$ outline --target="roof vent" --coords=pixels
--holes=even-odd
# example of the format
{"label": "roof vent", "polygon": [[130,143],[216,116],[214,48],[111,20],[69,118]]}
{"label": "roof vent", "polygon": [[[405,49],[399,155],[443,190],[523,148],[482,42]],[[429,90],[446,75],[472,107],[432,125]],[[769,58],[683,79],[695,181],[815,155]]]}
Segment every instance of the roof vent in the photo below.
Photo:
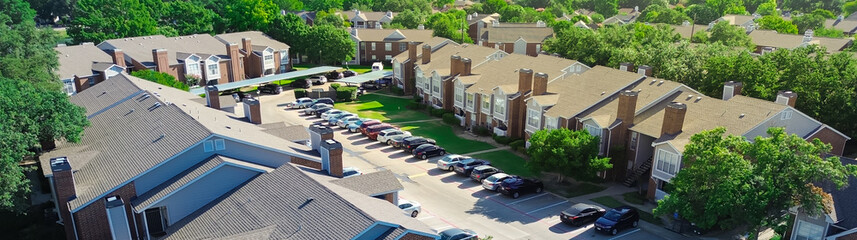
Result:
{"label": "roof vent", "polygon": [[659,84],[663,84],[664,82],[662,79],[659,83]]}
{"label": "roof vent", "polygon": [[602,91],[601,95],[603,95],[607,92]]}
{"label": "roof vent", "polygon": [[739,115],[739,118],[741,118],[745,117],[745,114],[743,113]]}
{"label": "roof vent", "polygon": [[693,98],[693,95],[691,94],[686,97],[689,99]]}
{"label": "roof vent", "polygon": [[702,99],[702,97],[697,97],[696,101],[697,100],[698,101]]}

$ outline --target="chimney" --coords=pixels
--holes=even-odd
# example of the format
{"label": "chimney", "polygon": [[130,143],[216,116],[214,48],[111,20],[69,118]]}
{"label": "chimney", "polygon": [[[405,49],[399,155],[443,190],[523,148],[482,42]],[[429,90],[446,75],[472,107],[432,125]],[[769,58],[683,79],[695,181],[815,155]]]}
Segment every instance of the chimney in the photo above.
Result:
{"label": "chimney", "polygon": [[533,91],[532,96],[536,96],[545,94],[547,91],[548,77],[549,76],[545,73],[540,72],[535,74],[533,82]]}
{"label": "chimney", "polygon": [[386,14],[387,17],[392,18],[393,18],[393,13],[391,11],[387,11]]}
{"label": "chimney", "polygon": [[536,23],[536,27],[546,27],[546,23],[544,21],[538,20]]}
{"label": "chimney", "polygon": [[319,152],[321,154],[322,162],[322,170],[326,170],[329,175],[336,177],[343,177],[343,166],[342,155],[343,149],[342,144],[332,139],[328,139],[321,142]]}
{"label": "chimney", "polygon": [[242,42],[243,48],[248,55],[252,53],[252,49],[251,38],[242,38]]}
{"label": "chimney", "polygon": [[619,94],[618,103],[617,119],[622,120],[623,124],[627,126],[633,124],[635,115],[638,93],[634,91],[629,90],[625,90]]}
{"label": "chimney", "polygon": [[742,82],[729,81],[724,83],[724,85],[722,97],[723,100],[728,100],[737,95],[741,95],[743,84]]}
{"label": "chimney", "polygon": [[803,43],[808,43],[812,41],[814,33],[812,29],[807,29],[805,32],[803,40]]}
{"label": "chimney", "polygon": [[219,90],[216,86],[212,85],[205,86],[206,90],[206,101],[208,106],[215,109],[220,109],[221,103],[220,105],[219,98]]}
{"label": "chimney", "polygon": [[168,58],[168,54],[166,49],[154,49],[152,50],[153,54],[153,59],[155,63],[156,67],[155,71],[166,73],[169,67]]}
{"label": "chimney", "polygon": [[120,49],[113,49],[111,54],[114,65],[115,64],[122,67],[126,67],[124,56],[124,52]]}
{"label": "chimney", "polygon": [[519,75],[518,92],[523,94],[527,92],[528,91],[532,90],[533,83],[533,70],[524,68],[523,68],[518,71]]}
{"label": "chimney", "polygon": [[797,95],[795,92],[782,90],[778,92],[775,102],[779,104],[787,105],[793,107],[795,107],[796,99]]}
{"label": "chimney", "polygon": [[687,107],[685,104],[677,102],[671,102],[665,109],[665,110],[661,132],[661,136],[666,135],[676,135],[682,131],[683,123],[687,109]]}
{"label": "chimney", "polygon": [[247,98],[243,100],[244,106],[244,114],[248,121],[255,124],[261,124],[262,122],[261,120],[260,103],[258,99],[251,98]]}
{"label": "chimney", "polygon": [[417,58],[417,43],[412,41],[408,43],[408,59],[411,61],[415,62]]}
{"label": "chimney", "polygon": [[320,148],[323,141],[329,140],[333,139],[334,135],[334,130],[328,127],[318,124],[314,124],[309,127],[310,137],[310,144],[313,150],[320,151]]}
{"label": "chimney", "polygon": [[426,64],[430,62],[431,60],[431,47],[429,44],[425,44],[422,48],[422,64]]}
{"label": "chimney", "polygon": [[226,46],[227,50],[227,54],[230,59],[230,77],[231,82],[243,80],[244,72],[242,65],[240,61],[242,61],[242,57],[240,53],[238,44],[234,43],[227,43]]}
{"label": "chimney", "polygon": [[471,75],[472,62],[471,59],[467,58],[462,58],[461,61],[461,65],[462,67],[460,69],[461,76],[467,76]]}
{"label": "chimney", "polygon": [[500,24],[498,20],[494,20],[490,21],[492,22],[492,27],[498,27]]}
{"label": "chimney", "polygon": [[66,157],[58,157],[56,158],[51,158],[50,163],[52,174],[53,185],[54,189],[53,190],[58,201],[57,205],[59,210],[60,220],[64,222],[65,231],[68,239],[74,239],[76,234],[72,223],[70,211],[67,202],[77,197],[76,194],[75,183],[71,166]]}
{"label": "chimney", "polygon": [[623,71],[634,72],[633,67],[634,69],[634,64],[626,62],[622,62],[624,63],[620,63],[619,69]]}
{"label": "chimney", "polygon": [[423,24],[419,24],[417,28],[419,30],[425,30],[425,26]]}
{"label": "chimney", "polygon": [[637,73],[649,77],[653,76],[652,75],[652,67],[651,67],[647,65],[642,65],[638,67]]}
{"label": "chimney", "polygon": [[466,19],[468,20],[466,21],[471,21],[473,16],[471,15],[467,15]]}
{"label": "chimney", "polygon": [[458,55],[453,55],[449,58],[451,58],[450,63],[450,76],[453,76],[459,73],[460,70],[458,69],[460,65],[461,57]]}
{"label": "chimney", "polygon": [[358,29],[356,27],[352,27],[351,34],[353,36],[358,36]]}

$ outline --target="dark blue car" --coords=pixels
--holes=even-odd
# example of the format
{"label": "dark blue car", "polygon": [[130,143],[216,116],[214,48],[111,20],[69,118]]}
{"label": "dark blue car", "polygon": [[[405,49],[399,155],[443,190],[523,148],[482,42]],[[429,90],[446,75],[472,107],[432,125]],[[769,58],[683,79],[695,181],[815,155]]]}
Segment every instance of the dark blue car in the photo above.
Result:
{"label": "dark blue car", "polygon": [[598,231],[610,233],[612,235],[616,235],[621,230],[638,226],[639,214],[636,209],[629,206],[624,206],[612,209],[596,220],[595,224],[595,229]]}

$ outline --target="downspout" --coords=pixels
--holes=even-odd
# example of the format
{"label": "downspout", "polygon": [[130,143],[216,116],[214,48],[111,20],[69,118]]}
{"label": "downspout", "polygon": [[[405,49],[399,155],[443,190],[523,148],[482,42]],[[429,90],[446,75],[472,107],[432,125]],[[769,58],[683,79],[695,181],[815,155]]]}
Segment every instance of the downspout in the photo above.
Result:
{"label": "downspout", "polygon": [[608,132],[607,145],[606,144],[607,149],[605,151],[605,157],[609,157],[609,154],[610,142],[612,138],[612,129],[608,128]]}

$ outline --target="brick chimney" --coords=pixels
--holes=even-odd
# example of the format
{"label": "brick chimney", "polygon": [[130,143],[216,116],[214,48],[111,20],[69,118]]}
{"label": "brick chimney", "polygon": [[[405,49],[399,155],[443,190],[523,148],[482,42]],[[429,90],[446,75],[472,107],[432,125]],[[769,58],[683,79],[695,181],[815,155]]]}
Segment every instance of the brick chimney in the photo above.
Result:
{"label": "brick chimney", "polygon": [[682,131],[683,123],[687,109],[687,107],[685,104],[677,102],[671,102],[665,109],[665,110],[661,132],[661,136],[666,135],[676,135]]}
{"label": "brick chimney", "polygon": [[625,143],[624,139],[626,139],[627,130],[634,122],[638,92],[633,91],[629,90],[625,90],[620,93],[618,99],[617,120],[621,120],[622,122],[618,131],[620,135],[619,138],[623,141],[615,141],[619,144],[624,145]]}
{"label": "brick chimney", "polygon": [[252,49],[251,38],[242,38],[242,42],[243,48],[247,55],[249,55],[252,53]]}
{"label": "brick chimney", "polygon": [[782,91],[778,91],[778,92],[775,102],[779,104],[787,105],[792,107],[796,107],[795,106],[797,95],[796,93],[791,91],[781,90]]}
{"label": "brick chimney", "polygon": [[522,93],[522,94],[528,91],[532,90],[533,82],[533,70],[524,68],[523,68],[519,70],[519,75],[518,92]]}
{"label": "brick chimney", "polygon": [[168,57],[168,53],[166,49],[154,49],[152,50],[153,54],[153,60],[156,66],[156,71],[164,73],[167,73],[169,66]]}
{"label": "brick chimney", "polygon": [[459,69],[461,58],[459,55],[452,55],[450,58],[450,76],[454,76],[459,73]]}
{"label": "brick chimney", "polygon": [[252,98],[247,98],[243,100],[244,106],[244,114],[248,121],[255,124],[260,124],[262,123],[261,119],[260,104],[259,100]]}
{"label": "brick chimney", "polygon": [[460,67],[461,65],[460,71],[460,75],[463,76],[467,76],[471,75],[472,65],[472,63],[471,59],[467,58],[463,58],[459,61],[461,62]]}
{"label": "brick chimney", "polygon": [[737,95],[741,95],[743,84],[742,82],[729,81],[724,83],[724,85],[722,97],[723,100],[728,100]]}
{"label": "brick chimney", "polygon": [[230,59],[229,69],[230,75],[230,80],[231,82],[243,80],[244,76],[244,71],[241,63],[242,59],[242,55],[240,53],[238,44],[234,43],[226,43],[227,54]]}
{"label": "brick chimney", "polygon": [[59,211],[60,219],[63,223],[67,239],[75,239],[75,229],[72,223],[70,210],[67,202],[77,197],[76,196],[75,183],[71,166],[66,157],[58,157],[56,158],[51,158],[50,163],[52,174],[53,185]]}
{"label": "brick chimney", "polygon": [[415,73],[414,69],[417,58],[416,42],[408,42],[408,59],[404,65],[404,74],[403,78],[404,92],[409,95],[414,94],[415,90]]}
{"label": "brick chimney", "polygon": [[623,71],[634,72],[634,64],[626,62],[622,63],[620,63],[619,69]]}
{"label": "brick chimney", "polygon": [[540,72],[535,74],[533,82],[533,91],[531,95],[534,96],[542,95],[546,93],[547,91],[548,79],[548,75],[545,73]]}
{"label": "brick chimney", "polygon": [[408,59],[415,61],[417,60],[417,50],[418,44],[415,42],[412,41],[408,43],[408,54],[409,58]]}
{"label": "brick chimney", "polygon": [[638,67],[637,73],[649,77],[653,76],[652,75],[652,67],[651,67],[647,65],[642,65]]}
{"label": "brick chimney", "polygon": [[221,105],[219,101],[219,90],[216,86],[212,85],[209,85],[205,87],[206,91],[206,102],[209,107],[216,109],[220,109]]}
{"label": "brick chimney", "polygon": [[336,177],[343,177],[343,166],[342,155],[343,149],[342,144],[332,139],[328,139],[321,142],[319,151],[321,155],[322,161],[322,170],[326,170],[329,175]]}
{"label": "brick chimney", "polygon": [[126,65],[124,57],[124,52],[120,49],[113,49],[111,53],[111,56],[114,64],[115,64],[122,67],[126,67]]}
{"label": "brick chimney", "polygon": [[431,47],[429,44],[425,44],[422,48],[422,64],[426,64],[430,62],[431,60]]}
{"label": "brick chimney", "polygon": [[334,130],[328,127],[318,124],[314,124],[309,127],[310,139],[310,145],[313,150],[320,150],[321,144],[324,141],[333,139],[334,135]]}

